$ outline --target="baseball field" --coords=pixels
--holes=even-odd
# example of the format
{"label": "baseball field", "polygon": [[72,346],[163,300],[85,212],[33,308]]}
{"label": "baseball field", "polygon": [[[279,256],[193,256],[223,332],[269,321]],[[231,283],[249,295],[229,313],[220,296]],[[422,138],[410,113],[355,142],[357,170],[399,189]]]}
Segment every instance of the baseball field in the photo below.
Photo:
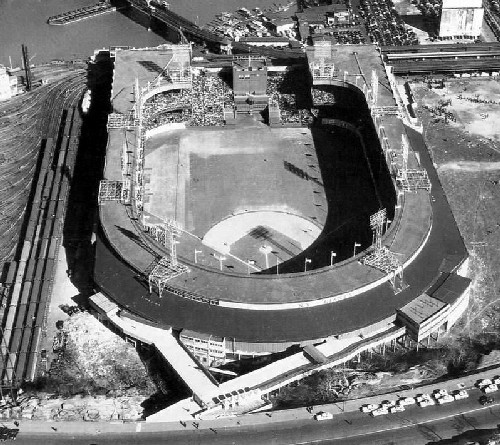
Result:
{"label": "baseball field", "polygon": [[[145,212],[159,218],[177,221],[186,232],[213,250],[211,257],[231,254],[239,259],[240,264],[250,261],[256,266],[255,270],[276,270],[276,264],[287,262],[310,247],[309,256],[321,256],[321,261],[315,261],[316,265],[329,261],[331,251],[348,254],[352,237],[362,241],[371,235],[367,232],[369,212],[378,210],[374,183],[370,176],[367,159],[356,137],[345,130],[335,130],[295,128],[272,128],[248,117],[233,128],[205,127],[166,130],[148,139],[146,146],[145,174],[147,182]],[[212,258],[200,259],[214,268],[220,264]],[[184,244],[182,238],[178,249],[182,257]],[[235,268],[227,262],[226,267]]]}

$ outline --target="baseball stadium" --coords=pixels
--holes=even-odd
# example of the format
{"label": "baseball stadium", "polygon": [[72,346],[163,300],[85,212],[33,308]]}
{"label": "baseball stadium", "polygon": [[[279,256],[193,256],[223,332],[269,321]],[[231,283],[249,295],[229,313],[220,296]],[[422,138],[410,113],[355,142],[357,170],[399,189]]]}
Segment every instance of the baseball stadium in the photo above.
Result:
{"label": "baseball stadium", "polygon": [[239,357],[280,352],[295,344],[315,346],[329,339],[357,338],[420,343],[431,342],[451,327],[467,307],[470,280],[466,277],[467,251],[420,133],[407,121],[395,79],[373,45],[334,46],[318,41],[302,60],[296,59],[288,65],[254,55],[213,58],[193,57],[190,45],[163,45],[157,48],[115,50],[105,169],[99,191],[99,225],[94,276],[99,293],[119,308],[119,316],[176,332],[180,341],[204,364],[214,366]]}

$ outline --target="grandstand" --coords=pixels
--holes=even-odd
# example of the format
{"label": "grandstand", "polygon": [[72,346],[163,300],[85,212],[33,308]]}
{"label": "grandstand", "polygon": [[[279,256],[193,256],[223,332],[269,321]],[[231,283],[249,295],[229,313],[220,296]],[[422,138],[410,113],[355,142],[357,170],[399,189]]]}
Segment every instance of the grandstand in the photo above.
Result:
{"label": "grandstand", "polygon": [[[124,181],[124,139],[133,155],[130,207],[116,199],[101,202],[99,209],[101,227],[97,244],[95,278],[98,289],[127,311],[161,325],[189,329],[191,335],[212,335],[222,339],[227,354],[248,354],[281,351],[294,342],[371,332],[372,327],[395,323],[396,310],[420,295],[443,272],[453,278],[468,256],[431,163],[418,137],[402,124],[397,100],[375,47],[353,45],[347,49],[325,45],[308,51],[309,77],[303,75],[308,66],[296,67],[267,65],[266,94],[269,98],[269,114],[259,108],[231,116],[230,126],[225,112],[235,95],[232,68],[190,66],[191,81],[182,86],[168,78],[168,62],[175,57],[175,45],[159,49],[116,51],[112,108],[125,116],[133,110],[140,126],[110,128],[104,181]],[[194,106],[192,91],[202,84],[210,96]],[[384,218],[374,225],[369,222],[384,208]],[[186,113],[172,121],[168,116],[181,110]],[[140,91],[131,106],[129,92]],[[156,75],[144,67],[157,65]],[[436,201],[428,199],[431,185]],[[468,280],[459,283],[465,291]]]}

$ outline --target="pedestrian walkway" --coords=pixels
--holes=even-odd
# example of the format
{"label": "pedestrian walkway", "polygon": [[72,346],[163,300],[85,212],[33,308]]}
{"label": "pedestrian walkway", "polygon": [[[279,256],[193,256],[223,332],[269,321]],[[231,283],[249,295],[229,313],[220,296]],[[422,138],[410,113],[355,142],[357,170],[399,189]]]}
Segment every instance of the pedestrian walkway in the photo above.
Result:
{"label": "pedestrian walkway", "polygon": [[103,310],[110,321],[127,335],[131,337],[139,340],[147,344],[154,345],[158,351],[171,365],[193,393],[195,398],[203,405],[209,404],[213,396],[218,393],[217,384],[196,360],[179,342],[173,335],[172,329],[161,329],[138,322],[128,317],[120,317],[118,307],[101,294],[97,294],[91,297],[92,303]]}
{"label": "pedestrian walkway", "polygon": [[[268,394],[274,390],[301,379],[317,371],[338,365],[354,357],[363,351],[401,336],[404,328],[395,328],[391,323],[365,338],[353,337],[345,339],[330,338],[316,348],[329,359],[323,364],[314,364],[302,351],[219,385],[216,393],[212,393],[213,401],[211,409],[199,414],[203,418],[214,418],[220,416],[237,415],[254,410],[267,404],[266,400],[261,396]],[[184,420],[192,415],[190,398],[173,405],[147,418],[147,422],[162,422],[180,415],[179,420]]]}

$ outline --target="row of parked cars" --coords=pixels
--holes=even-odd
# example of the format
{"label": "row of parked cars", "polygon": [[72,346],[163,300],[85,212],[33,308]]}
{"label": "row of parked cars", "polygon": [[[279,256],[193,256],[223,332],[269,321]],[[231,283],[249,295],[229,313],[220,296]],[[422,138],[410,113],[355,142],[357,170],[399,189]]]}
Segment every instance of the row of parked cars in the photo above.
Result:
{"label": "row of parked cars", "polygon": [[494,402],[494,397],[486,395],[498,391],[500,387],[500,376],[496,376],[491,379],[484,379],[480,380],[476,383],[476,387],[485,393],[484,395],[480,397],[479,401],[482,405],[486,405],[490,404]]}
{"label": "row of parked cars", "polygon": [[454,391],[450,394],[444,388],[439,390],[435,390],[432,395],[428,394],[421,394],[415,397],[402,397],[396,401],[392,400],[388,400],[384,401],[380,404],[368,404],[361,407],[362,412],[368,413],[372,416],[376,416],[405,411],[406,406],[415,404],[421,407],[425,407],[437,404],[443,404],[470,397],[467,391],[463,389]]}
{"label": "row of parked cars", "polygon": [[[387,414],[401,412],[405,411],[405,407],[409,405],[417,405],[421,407],[425,407],[433,405],[450,403],[456,400],[464,399],[469,397],[468,392],[464,389],[456,390],[450,393],[444,389],[437,389],[431,394],[420,394],[415,397],[402,397],[397,400],[386,400],[379,404],[365,404],[360,409],[363,413],[367,413],[374,417]],[[494,398],[487,395],[500,390],[500,376],[496,376],[491,379],[484,379],[480,380],[476,383],[476,387],[485,393],[479,398],[479,402],[483,405],[487,405],[494,402]],[[328,420],[333,418],[332,414],[328,412],[320,412],[315,415],[315,420]]]}
{"label": "row of parked cars", "polygon": [[485,379],[479,380],[476,384],[476,386],[486,394],[498,391],[500,386],[500,376],[496,376],[492,378],[494,379]]}

